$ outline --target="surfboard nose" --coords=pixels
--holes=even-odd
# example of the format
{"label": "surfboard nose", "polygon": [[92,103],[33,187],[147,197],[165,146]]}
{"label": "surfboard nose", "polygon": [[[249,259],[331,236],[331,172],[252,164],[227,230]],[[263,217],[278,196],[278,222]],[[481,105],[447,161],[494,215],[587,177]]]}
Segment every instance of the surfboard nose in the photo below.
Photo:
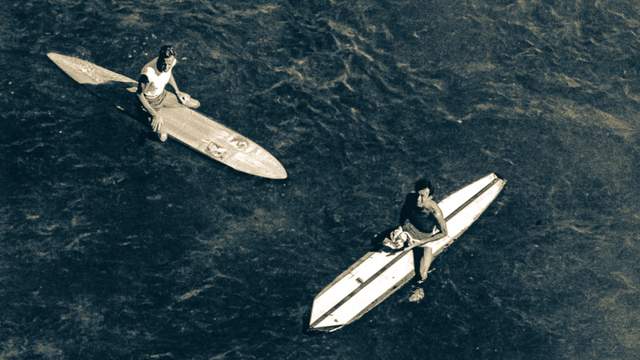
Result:
{"label": "surfboard nose", "polygon": [[278,161],[277,160],[275,161],[279,164],[278,165],[277,167],[274,167],[273,175],[272,179],[286,179],[288,176],[287,172],[283,165]]}
{"label": "surfboard nose", "polygon": [[273,165],[267,168],[265,168],[261,171],[254,169],[251,170],[251,172],[240,169],[235,169],[252,175],[275,180],[281,180],[285,179],[289,176],[286,171],[282,165],[278,163],[279,166],[277,167]]}
{"label": "surfboard nose", "polygon": [[255,143],[253,144],[254,150],[248,153],[240,151],[225,159],[225,163],[236,170],[249,174],[266,178],[279,180],[288,178],[287,171],[277,158]]}

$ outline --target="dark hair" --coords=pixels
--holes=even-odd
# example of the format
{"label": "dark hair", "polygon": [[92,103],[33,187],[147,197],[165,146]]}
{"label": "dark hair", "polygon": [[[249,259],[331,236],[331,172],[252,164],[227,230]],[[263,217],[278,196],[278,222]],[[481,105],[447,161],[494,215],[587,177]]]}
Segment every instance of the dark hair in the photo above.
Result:
{"label": "dark hair", "polygon": [[176,53],[174,47],[171,45],[165,45],[160,48],[159,55],[158,57],[161,59],[165,59],[172,56],[176,57]]}
{"label": "dark hair", "polygon": [[167,67],[167,65],[165,59],[166,59],[172,56],[176,58],[176,53],[174,47],[171,45],[165,45],[161,47],[159,52],[157,64],[157,68],[161,71],[165,71]]}
{"label": "dark hair", "polygon": [[428,188],[432,194],[434,193],[434,189],[432,184],[429,180],[425,179],[420,179],[415,182],[414,189],[417,192],[423,189]]}

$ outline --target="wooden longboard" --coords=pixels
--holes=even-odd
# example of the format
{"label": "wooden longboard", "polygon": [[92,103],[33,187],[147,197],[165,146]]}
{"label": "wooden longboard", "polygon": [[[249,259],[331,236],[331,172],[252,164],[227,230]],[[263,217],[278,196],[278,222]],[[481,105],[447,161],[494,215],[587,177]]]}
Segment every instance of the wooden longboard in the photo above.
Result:
{"label": "wooden longboard", "polygon": [[[249,139],[198,112],[183,106],[162,107],[158,113],[164,119],[163,129],[172,138],[211,158],[242,172],[271,179],[287,179],[287,172],[279,161],[262,147]],[[136,95],[131,93],[137,82],[127,77],[81,59],[51,52],[46,55],[64,72],[74,80],[83,85],[92,86],[91,91],[99,95],[111,95],[110,99],[116,102],[116,107],[132,116],[136,117],[134,107]]]}
{"label": "wooden longboard", "polygon": [[[334,331],[356,320],[383,301],[408,282],[415,276],[415,268],[413,250],[405,250],[396,252],[374,251],[367,253],[327,286],[314,298],[309,325],[310,329],[322,331]],[[439,203],[447,224],[448,235],[440,240],[427,243],[435,256],[439,255],[471,226],[500,193],[507,181],[492,173],[468,185],[448,196]]]}

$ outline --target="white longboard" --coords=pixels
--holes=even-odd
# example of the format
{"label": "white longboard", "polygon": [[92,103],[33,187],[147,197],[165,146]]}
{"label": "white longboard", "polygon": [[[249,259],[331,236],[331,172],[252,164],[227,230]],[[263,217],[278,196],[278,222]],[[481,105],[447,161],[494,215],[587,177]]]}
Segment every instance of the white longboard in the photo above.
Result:
{"label": "white longboard", "polygon": [[[196,111],[183,106],[161,108],[159,113],[164,120],[163,129],[171,137],[194,149],[208,157],[225,164],[241,172],[272,179],[283,179],[287,177],[286,171],[280,162],[266,150],[251,140]],[[136,86],[137,82],[123,75],[114,72],[84,60],[51,52],[46,55],[63,71],[75,81],[84,85],[95,86],[92,90],[99,94],[101,90],[115,90],[125,96],[134,99],[135,95],[130,93],[132,87]],[[116,103],[117,108],[131,114],[131,106]]]}
{"label": "white longboard", "polygon": [[[358,319],[387,298],[415,276],[413,250],[390,253],[381,250],[367,253],[327,286],[314,298],[309,325],[310,329],[322,331],[334,331]],[[500,193],[506,182],[493,173],[481,178],[448,196],[439,203],[447,224],[448,235],[441,239],[427,244],[436,256],[440,254],[471,226]]]}

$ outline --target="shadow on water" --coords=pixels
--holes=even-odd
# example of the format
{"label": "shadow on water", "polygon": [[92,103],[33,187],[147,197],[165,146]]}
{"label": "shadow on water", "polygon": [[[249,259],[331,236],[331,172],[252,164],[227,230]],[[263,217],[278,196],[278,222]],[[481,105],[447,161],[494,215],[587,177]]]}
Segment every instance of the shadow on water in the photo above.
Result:
{"label": "shadow on water", "polygon": [[147,121],[148,115],[142,108],[136,96],[134,90],[136,83],[114,81],[110,81],[102,84],[81,84],[79,85],[107,104],[111,105],[112,104],[120,111],[133,118],[141,122]]}
{"label": "shadow on water", "polygon": [[[136,138],[136,143],[141,145],[148,141],[158,142],[158,135],[152,131],[148,126],[150,122],[150,116],[144,109],[140,103],[134,91],[136,84],[128,82],[110,81],[102,84],[78,84],[83,88],[96,97],[105,105],[109,107],[113,106],[120,112],[137,121],[139,124],[144,125],[147,130],[139,134]],[[209,159],[202,154],[198,153],[203,158]]]}
{"label": "shadow on water", "polygon": [[[158,135],[150,129],[151,117],[138,100],[136,92],[137,83],[133,82],[124,82],[111,80],[107,82],[99,84],[77,84],[96,97],[105,105],[114,107],[120,112],[135,120],[140,124],[144,126],[146,130],[137,137],[137,144],[143,144],[148,141],[159,142]],[[177,103],[178,100],[173,92],[166,89],[167,95],[163,106],[171,107],[183,105]],[[249,178],[254,176],[234,169],[228,166],[222,166],[223,171],[236,173],[240,173]],[[207,162],[211,162],[211,157],[207,156],[199,151],[192,151],[193,155]],[[170,95],[174,99],[169,99]]]}

